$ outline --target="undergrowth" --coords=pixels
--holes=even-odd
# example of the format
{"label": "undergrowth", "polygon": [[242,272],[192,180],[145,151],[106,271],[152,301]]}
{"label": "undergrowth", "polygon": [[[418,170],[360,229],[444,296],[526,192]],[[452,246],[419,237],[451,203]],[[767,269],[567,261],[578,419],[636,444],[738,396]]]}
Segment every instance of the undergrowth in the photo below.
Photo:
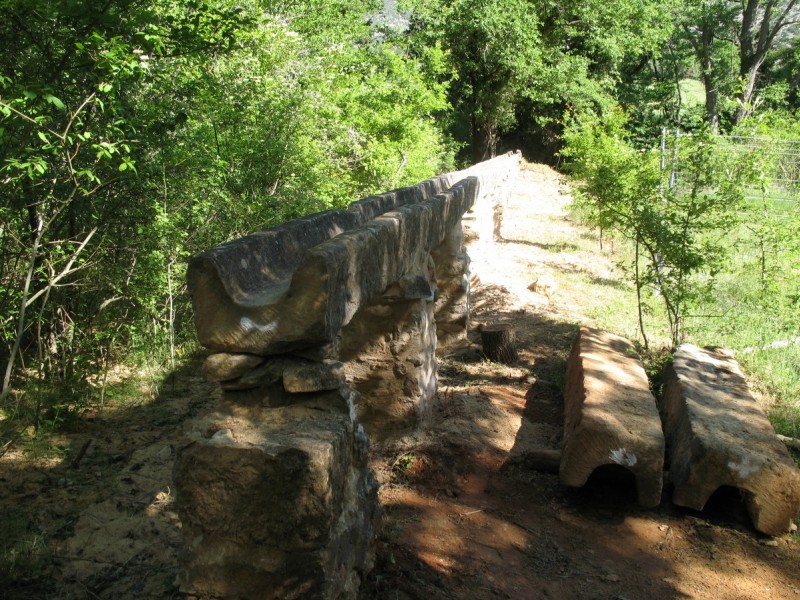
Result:
{"label": "undergrowth", "polygon": [[[668,317],[671,345],[688,342],[703,346],[721,346],[734,353],[778,433],[794,437],[800,435],[800,263],[799,219],[795,155],[770,137],[746,138],[695,134],[681,137],[670,151],[634,148],[624,115],[613,115],[604,120],[578,119],[567,129],[565,152],[572,174],[577,177],[573,217],[583,223],[605,228],[605,236],[618,238],[610,246],[627,280],[634,283],[632,294],[606,286],[589,314],[611,330],[642,342],[645,349],[662,346],[650,339],[664,331],[662,313]],[[642,307],[638,320],[629,318],[627,305],[632,301]]]}
{"label": "undergrowth", "polygon": [[197,344],[188,344],[177,349],[174,362],[169,354],[153,351],[144,351],[129,357],[127,362],[110,365],[97,374],[67,386],[59,381],[43,381],[34,377],[12,394],[0,409],[0,457],[14,448],[33,458],[59,458],[61,451],[51,440],[56,433],[67,433],[80,426],[82,416],[88,413],[97,413],[109,410],[150,405],[161,396],[175,380],[174,373],[197,361],[198,349]]}

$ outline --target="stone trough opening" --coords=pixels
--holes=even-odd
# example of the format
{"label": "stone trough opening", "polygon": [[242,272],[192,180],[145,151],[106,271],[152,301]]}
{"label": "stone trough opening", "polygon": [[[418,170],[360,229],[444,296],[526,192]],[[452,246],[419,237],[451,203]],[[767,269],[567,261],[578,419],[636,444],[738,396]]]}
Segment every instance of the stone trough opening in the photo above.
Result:
{"label": "stone trough opening", "polygon": [[732,496],[723,490],[734,488],[756,530],[774,536],[789,531],[800,507],[800,473],[751,393],[736,361],[723,350],[682,344],[676,351],[672,363],[665,369],[663,397],[659,411],[638,356],[628,341],[600,330],[582,327],[569,357],[565,393],[565,440],[559,470],[561,482],[571,487],[582,487],[597,468],[612,463],[629,470],[635,477],[639,505],[655,508],[661,501],[666,450],[672,503],[701,512],[708,505],[709,498],[717,491],[727,500]]}
{"label": "stone trough opening", "polygon": [[597,467],[589,477],[581,492],[585,500],[590,502],[595,506],[604,508],[636,506],[638,502],[638,490],[636,476],[628,469],[618,464],[608,464]]}
{"label": "stone trough opening", "polygon": [[747,511],[755,529],[769,535],[779,535],[789,530],[800,508],[800,472],[793,463],[787,449],[777,436],[772,426],[751,393],[737,363],[730,354],[717,348],[699,348],[687,343],[677,348],[672,364],[666,368],[664,391],[664,431],[670,452],[670,479],[674,488],[672,499],[674,504],[697,510],[703,510],[712,494],[720,488],[729,487],[744,490]]}
{"label": "stone trough opening", "polygon": [[736,487],[724,485],[719,487],[712,493],[702,510],[703,517],[713,523],[733,523],[750,529],[754,528],[747,509],[747,497],[749,493]]}

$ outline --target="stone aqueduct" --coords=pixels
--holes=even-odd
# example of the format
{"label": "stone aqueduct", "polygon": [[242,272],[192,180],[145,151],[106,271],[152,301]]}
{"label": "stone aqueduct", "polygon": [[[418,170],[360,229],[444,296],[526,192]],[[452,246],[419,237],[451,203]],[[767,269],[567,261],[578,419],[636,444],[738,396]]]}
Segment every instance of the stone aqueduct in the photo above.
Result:
{"label": "stone aqueduct", "polygon": [[234,598],[350,598],[356,595],[360,574],[371,568],[373,535],[377,510],[377,485],[367,465],[369,437],[424,421],[437,387],[436,348],[466,336],[469,319],[469,259],[464,246],[465,227],[477,243],[492,243],[494,206],[507,194],[519,167],[520,154],[509,153],[470,168],[353,203],[347,209],[314,214],[213,248],[191,260],[188,276],[200,342],[214,352],[203,365],[206,378],[220,382],[224,395],[217,411],[206,420],[178,455],[175,478],[186,544],[181,573],[182,587],[204,596]]}
{"label": "stone aqueduct", "polygon": [[[205,378],[219,382],[224,394],[215,412],[201,420],[177,456],[174,475],[185,544],[180,573],[181,589],[202,597],[355,599],[361,576],[371,568],[378,506],[376,483],[368,467],[368,438],[415,426],[428,416],[437,386],[436,350],[466,336],[469,323],[469,259],[465,250],[465,235],[472,244],[494,244],[496,207],[508,194],[519,168],[520,154],[510,153],[470,168],[350,204],[348,209],[315,214],[213,248],[191,259],[188,276],[200,342],[213,352],[204,363]],[[670,446],[670,477],[674,504],[701,509],[715,490],[724,485],[740,489],[755,529],[774,536],[788,530],[800,509],[800,473],[750,393],[734,360],[722,352],[681,345],[666,375],[661,415],[635,351],[626,339],[583,327],[578,334],[567,367],[564,440],[558,469],[562,484],[580,488],[597,467],[621,464],[635,476],[640,505],[653,508],[661,502],[666,446]]]}

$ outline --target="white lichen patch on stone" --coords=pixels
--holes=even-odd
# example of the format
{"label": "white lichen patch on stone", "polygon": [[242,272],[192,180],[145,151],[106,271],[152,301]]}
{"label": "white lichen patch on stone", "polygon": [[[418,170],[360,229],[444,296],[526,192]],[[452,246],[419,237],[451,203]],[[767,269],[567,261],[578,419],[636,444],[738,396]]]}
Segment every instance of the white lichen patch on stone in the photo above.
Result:
{"label": "white lichen patch on stone", "polygon": [[225,428],[226,429],[221,429],[215,432],[211,439],[209,443],[215,445],[232,445],[236,443],[233,433],[231,429]]}
{"label": "white lichen patch on stone", "polygon": [[760,461],[759,461],[748,455],[745,455],[741,457],[739,462],[730,461],[728,464],[728,468],[735,473],[742,479],[746,479],[757,472],[761,467]]}
{"label": "white lichen patch on stone", "polygon": [[277,326],[277,321],[272,322],[264,325],[257,324],[248,317],[242,317],[240,320],[240,325],[244,330],[249,331],[255,330],[261,333],[267,333],[273,331]]}
{"label": "white lichen patch on stone", "polygon": [[610,457],[613,462],[624,467],[631,467],[637,464],[637,459],[634,453],[629,452],[624,448],[618,448],[620,449],[610,451]]}

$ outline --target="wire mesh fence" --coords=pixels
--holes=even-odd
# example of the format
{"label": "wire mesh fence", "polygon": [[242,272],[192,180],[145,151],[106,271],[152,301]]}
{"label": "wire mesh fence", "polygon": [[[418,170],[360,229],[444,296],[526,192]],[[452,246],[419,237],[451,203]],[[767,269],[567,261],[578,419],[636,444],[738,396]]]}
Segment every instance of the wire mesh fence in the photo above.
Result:
{"label": "wire mesh fence", "polygon": [[698,180],[692,160],[698,160],[699,148],[712,154],[713,159],[701,163],[717,170],[716,176],[707,179],[717,185],[722,181],[732,182],[741,190],[740,201],[730,209],[736,213],[729,230],[715,234],[727,249],[727,263],[716,275],[714,300],[697,309],[703,313],[719,313],[721,323],[737,323],[730,326],[731,339],[744,345],[761,344],[796,337],[800,323],[800,141],[737,135],[702,137],[676,131],[663,131],[661,141],[661,191],[679,199],[690,193],[715,194],[717,189],[696,189]]}
{"label": "wire mesh fence", "polygon": [[[800,214],[800,140],[789,140],[755,136],[721,135],[714,138],[714,149],[719,167],[728,170],[731,177],[737,177],[741,182],[744,201],[740,212],[777,215]],[[669,133],[666,129],[662,131],[661,152],[662,186],[680,193],[682,184],[682,168],[689,159],[689,153],[695,140],[692,135],[677,130]]]}

